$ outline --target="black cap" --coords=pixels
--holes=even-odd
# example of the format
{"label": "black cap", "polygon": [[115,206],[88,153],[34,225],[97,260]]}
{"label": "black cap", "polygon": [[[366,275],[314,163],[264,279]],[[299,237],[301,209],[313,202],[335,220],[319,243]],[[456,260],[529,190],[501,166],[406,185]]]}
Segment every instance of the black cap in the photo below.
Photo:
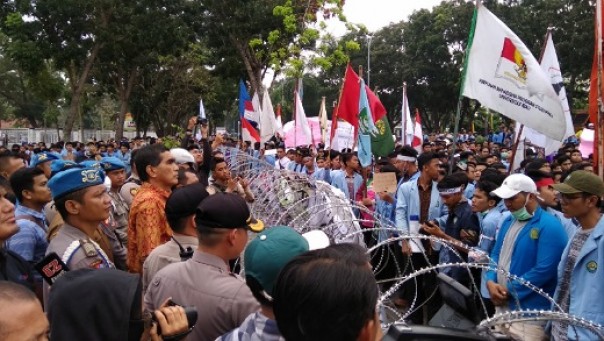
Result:
{"label": "black cap", "polygon": [[263,230],[264,226],[263,222],[252,217],[248,206],[245,200],[239,194],[219,192],[202,201],[197,208],[195,220],[198,229],[217,228],[246,228],[254,232],[259,232]]}
{"label": "black cap", "polygon": [[385,165],[390,163],[388,157],[379,157],[377,160],[376,164],[381,165]]}
{"label": "black cap", "polygon": [[187,216],[190,216],[196,213],[197,208],[202,201],[210,195],[207,193],[205,186],[200,183],[195,183],[177,189],[173,191],[167,200],[165,207],[165,211],[168,222],[174,221]]}

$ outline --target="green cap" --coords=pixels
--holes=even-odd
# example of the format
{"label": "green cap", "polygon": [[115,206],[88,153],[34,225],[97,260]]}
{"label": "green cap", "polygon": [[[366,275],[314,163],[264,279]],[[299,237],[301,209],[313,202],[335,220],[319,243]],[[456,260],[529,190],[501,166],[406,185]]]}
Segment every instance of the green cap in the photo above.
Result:
{"label": "green cap", "polygon": [[[276,226],[267,229],[257,235],[247,246],[244,253],[244,265],[246,277],[253,277],[262,287],[268,296],[272,296],[274,284],[280,271],[290,260],[303,253],[312,249],[326,247],[329,242],[328,237],[321,231],[312,231],[314,236],[310,239],[300,234],[290,227],[282,226]],[[317,232],[323,234],[317,238]]]}
{"label": "green cap", "polygon": [[599,196],[604,195],[604,181],[595,174],[587,171],[577,170],[567,176],[563,183],[559,184],[554,184],[553,188],[559,192],[565,194],[587,193]]}

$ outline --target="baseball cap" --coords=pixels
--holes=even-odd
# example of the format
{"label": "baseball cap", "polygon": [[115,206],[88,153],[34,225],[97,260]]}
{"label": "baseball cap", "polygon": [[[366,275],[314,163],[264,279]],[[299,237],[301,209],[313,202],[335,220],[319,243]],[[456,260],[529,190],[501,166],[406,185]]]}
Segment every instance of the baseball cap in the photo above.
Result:
{"label": "baseball cap", "polygon": [[170,152],[175,159],[176,164],[193,163],[195,162],[195,160],[192,154],[188,151],[182,148],[174,148],[170,150]]}
{"label": "baseball cap", "polygon": [[271,227],[260,233],[249,243],[244,252],[244,266],[246,279],[253,278],[257,281],[268,296],[272,296],[273,288],[278,275],[281,270],[290,260],[303,253],[312,250],[323,248],[329,246],[329,239],[323,231],[319,230],[315,230],[301,235],[292,228],[284,226]]}
{"label": "baseball cap", "polygon": [[264,223],[252,217],[248,206],[246,202],[240,195],[232,193],[219,192],[210,196],[201,202],[197,208],[196,213],[195,221],[198,229],[211,228],[246,228],[254,232],[261,232],[264,228]]}
{"label": "baseball cap", "polygon": [[165,211],[168,222],[172,225],[172,222],[184,217],[190,216],[196,213],[197,208],[202,201],[209,196],[205,186],[200,183],[195,183],[174,190],[167,199],[165,207]]}
{"label": "baseball cap", "polygon": [[559,192],[564,194],[587,193],[599,196],[604,195],[604,181],[596,175],[590,172],[581,170],[577,170],[568,175],[563,183],[559,184],[554,184],[553,188]]}
{"label": "baseball cap", "polygon": [[505,179],[500,187],[491,192],[491,194],[503,199],[508,199],[512,197],[521,192],[533,193],[537,192],[536,185],[532,179],[527,176],[523,174],[512,174]]}

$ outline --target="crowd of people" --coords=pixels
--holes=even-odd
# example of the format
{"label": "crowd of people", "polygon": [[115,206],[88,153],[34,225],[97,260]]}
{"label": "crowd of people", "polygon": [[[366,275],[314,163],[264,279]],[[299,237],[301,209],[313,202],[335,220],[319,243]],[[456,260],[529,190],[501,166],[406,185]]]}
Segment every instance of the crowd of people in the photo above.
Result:
{"label": "crowd of people", "polygon": [[[165,149],[161,139],[99,142],[15,145],[0,152],[0,340],[147,340],[381,340],[382,334],[378,295],[395,284],[391,281],[376,282],[375,263],[366,248],[388,240],[397,240],[388,248],[394,257],[381,270],[392,275],[397,264],[408,264],[405,274],[430,266],[444,265],[438,271],[470,289],[486,308],[481,318],[518,310],[559,311],[598,323],[604,323],[604,302],[599,296],[604,258],[599,249],[604,228],[601,210],[604,182],[593,171],[591,160],[583,157],[572,140],[551,157],[528,152],[521,164],[511,166],[512,152],[507,128],[492,134],[481,144],[462,131],[456,140],[430,133],[419,150],[400,144],[386,157],[376,158],[369,167],[362,168],[354,150],[329,150],[322,144],[287,149],[278,134],[265,144],[230,141],[221,135],[213,136],[192,118],[179,148]],[[223,147],[234,147],[254,160],[249,167],[269,167],[280,173],[296,172],[312,181],[326,181],[348,199],[364,234],[364,244],[335,243],[317,227],[304,235],[287,226],[266,226],[249,208],[256,200],[252,183],[241,174],[232,172],[232,158]],[[400,310],[409,312],[407,324],[428,324],[443,304],[435,271],[403,284],[389,300]],[[592,340],[594,333],[561,320],[548,323],[536,320],[503,325],[498,332],[523,340]],[[394,192],[374,192],[372,178],[376,173],[394,173],[398,183]],[[490,265],[482,271],[454,265],[467,262]],[[392,226],[396,229],[382,230],[377,226]]]}

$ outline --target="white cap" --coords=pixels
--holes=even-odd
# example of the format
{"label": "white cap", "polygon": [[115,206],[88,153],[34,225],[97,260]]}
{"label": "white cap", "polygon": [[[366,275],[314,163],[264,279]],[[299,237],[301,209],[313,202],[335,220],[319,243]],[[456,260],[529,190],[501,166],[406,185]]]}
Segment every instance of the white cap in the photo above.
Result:
{"label": "white cap", "polygon": [[174,157],[177,164],[191,163],[195,163],[195,160],[192,154],[188,151],[182,148],[174,148],[170,150],[170,151],[173,156]]}
{"label": "white cap", "polygon": [[508,199],[512,197],[521,192],[533,193],[537,192],[537,187],[533,180],[527,176],[523,174],[512,174],[506,178],[500,187],[491,192],[491,194],[504,199]]}
{"label": "white cap", "polygon": [[307,241],[309,245],[309,250],[315,250],[325,248],[330,245],[329,237],[321,230],[315,230],[302,234],[302,235]]}

